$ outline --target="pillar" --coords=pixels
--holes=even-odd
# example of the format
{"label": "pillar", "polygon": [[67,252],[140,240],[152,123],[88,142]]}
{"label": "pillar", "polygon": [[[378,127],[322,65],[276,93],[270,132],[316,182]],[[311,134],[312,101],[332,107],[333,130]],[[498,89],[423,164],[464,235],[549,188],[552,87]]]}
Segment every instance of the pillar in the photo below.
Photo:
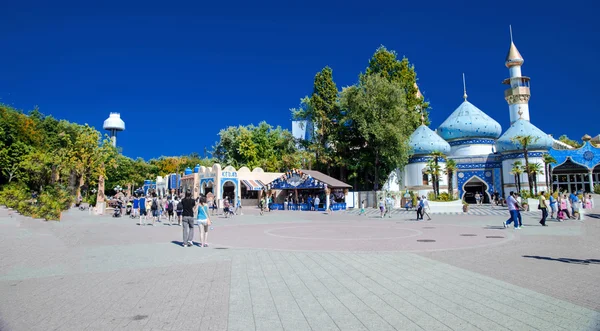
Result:
{"label": "pillar", "polygon": [[594,192],[594,188],[593,173],[593,169],[591,170],[589,170],[589,179],[590,189],[590,193],[593,193]]}

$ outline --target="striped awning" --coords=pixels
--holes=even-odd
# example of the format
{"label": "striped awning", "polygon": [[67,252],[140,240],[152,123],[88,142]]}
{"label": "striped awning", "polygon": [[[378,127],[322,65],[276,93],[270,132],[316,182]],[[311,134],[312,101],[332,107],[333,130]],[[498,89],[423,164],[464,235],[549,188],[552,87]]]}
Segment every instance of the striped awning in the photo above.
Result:
{"label": "striped awning", "polygon": [[259,180],[241,180],[248,190],[254,191],[258,191],[262,190],[265,185]]}

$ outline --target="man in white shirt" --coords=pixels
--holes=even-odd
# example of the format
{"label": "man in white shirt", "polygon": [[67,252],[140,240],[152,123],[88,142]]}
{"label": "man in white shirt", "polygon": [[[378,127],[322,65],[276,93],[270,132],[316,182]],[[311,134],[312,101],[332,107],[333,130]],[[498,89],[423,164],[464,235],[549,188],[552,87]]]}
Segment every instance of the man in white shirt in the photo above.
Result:
{"label": "man in white shirt", "polygon": [[426,196],[424,194],[422,197],[423,205],[423,207],[422,214],[427,215],[429,221],[431,218],[427,211],[429,211],[430,208],[428,200]]}
{"label": "man in white shirt", "polygon": [[514,221],[514,229],[520,229],[519,224],[518,217],[520,206],[515,197],[515,192],[511,191],[507,199],[507,203],[510,214],[510,218],[505,222],[503,222],[503,228],[507,228],[510,223]]}

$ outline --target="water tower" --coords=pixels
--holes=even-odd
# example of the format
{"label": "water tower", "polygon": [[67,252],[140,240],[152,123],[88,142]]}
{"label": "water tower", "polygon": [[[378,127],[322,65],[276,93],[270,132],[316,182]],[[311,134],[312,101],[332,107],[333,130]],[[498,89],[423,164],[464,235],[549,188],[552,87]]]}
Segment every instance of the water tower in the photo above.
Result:
{"label": "water tower", "polygon": [[109,118],[104,121],[104,125],[103,126],[104,130],[110,131],[110,135],[112,142],[113,146],[117,147],[116,146],[117,131],[124,131],[125,129],[125,125],[124,121],[120,118],[120,114],[118,113],[111,112]]}

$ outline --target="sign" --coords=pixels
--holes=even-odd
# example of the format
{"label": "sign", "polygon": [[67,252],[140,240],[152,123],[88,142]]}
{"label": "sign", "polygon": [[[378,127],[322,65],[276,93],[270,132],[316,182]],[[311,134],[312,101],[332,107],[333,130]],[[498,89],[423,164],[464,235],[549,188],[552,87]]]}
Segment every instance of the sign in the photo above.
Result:
{"label": "sign", "polygon": [[296,187],[303,183],[305,181],[297,174],[293,174],[286,180],[287,184],[288,184],[293,187]]}
{"label": "sign", "polygon": [[215,174],[213,173],[200,173],[200,178],[214,178],[215,176]]}
{"label": "sign", "polygon": [[221,173],[221,177],[230,178],[237,178],[237,172],[235,171],[224,171],[222,172]]}

